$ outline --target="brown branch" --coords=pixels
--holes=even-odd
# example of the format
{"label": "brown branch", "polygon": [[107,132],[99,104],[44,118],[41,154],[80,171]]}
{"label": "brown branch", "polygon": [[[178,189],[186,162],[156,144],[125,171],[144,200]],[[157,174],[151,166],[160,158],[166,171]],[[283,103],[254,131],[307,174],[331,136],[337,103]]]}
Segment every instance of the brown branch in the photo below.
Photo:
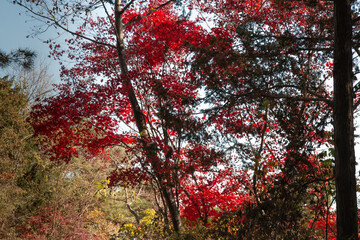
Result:
{"label": "brown branch", "polygon": [[[173,2],[176,2],[176,0],[170,0],[166,2],[162,4],[161,4],[157,7],[152,9],[146,14],[142,16],[139,15],[135,16],[128,21],[128,23],[126,23],[124,27],[126,27],[131,24],[137,21],[139,21],[147,17],[153,13],[154,12],[164,7]],[[124,13],[123,12],[123,10],[118,13],[120,14]]]}
{"label": "brown branch", "polygon": [[320,48],[320,47],[318,48],[298,48],[295,50],[300,51],[333,51],[333,48],[327,47],[329,48],[323,47],[325,48]]}
{"label": "brown branch", "polygon": [[360,19],[360,16],[357,17],[353,19],[352,20],[352,24],[353,24],[357,23]]}
{"label": "brown branch", "polygon": [[353,107],[354,111],[355,111],[360,104],[360,100],[358,100],[354,105]]}
{"label": "brown branch", "polygon": [[102,42],[96,40],[83,35],[73,31],[67,28],[62,25],[57,21],[56,21],[55,17],[53,18],[51,18],[49,17],[36,12],[34,10],[19,2],[16,2],[18,5],[24,8],[30,12],[34,15],[43,19],[47,20],[51,22],[56,26],[69,33],[76,36],[92,42],[98,44],[112,48],[115,48],[116,50],[116,46],[114,45]]}
{"label": "brown branch", "polygon": [[193,200],[190,195],[188,191],[182,186],[180,185],[181,190],[184,191],[185,194],[188,198],[195,206],[197,209],[197,213],[198,211],[199,216],[201,219],[206,225],[207,221],[206,223],[207,220],[203,217],[205,216],[202,216],[200,209],[200,206],[194,201]]}
{"label": "brown branch", "polygon": [[124,7],[119,13],[119,15],[121,15],[133,4],[135,0],[132,0],[125,6]]}
{"label": "brown branch", "polygon": [[307,102],[318,101],[327,103],[328,105],[332,107],[333,105],[333,101],[326,98],[318,97],[308,98],[310,97],[295,96],[281,95],[283,94],[276,95],[264,94],[263,96],[268,98],[277,99],[293,99],[297,101],[302,101]]}
{"label": "brown branch", "polygon": [[125,202],[128,209],[134,216],[138,225],[140,224],[140,218],[139,216],[133,208],[132,210],[132,207],[130,205],[132,202],[129,203],[128,198],[128,192],[126,188],[125,191]]}

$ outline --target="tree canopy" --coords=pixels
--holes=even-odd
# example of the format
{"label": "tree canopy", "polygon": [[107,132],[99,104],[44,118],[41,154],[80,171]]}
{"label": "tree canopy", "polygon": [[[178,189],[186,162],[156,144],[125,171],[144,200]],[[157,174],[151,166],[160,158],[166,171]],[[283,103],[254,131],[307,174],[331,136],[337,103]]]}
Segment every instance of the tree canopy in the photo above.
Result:
{"label": "tree canopy", "polygon": [[[36,18],[72,35],[63,43],[50,41],[51,56],[62,61],[61,84],[57,84],[57,94],[44,99],[32,108],[29,120],[42,149],[52,161],[70,163],[79,158],[91,162],[101,156],[103,162],[112,161],[106,168],[108,176],[104,184],[126,198],[124,203],[136,221],[118,227],[120,233],[134,238],[138,237],[214,239],[321,239],[358,239],[357,218],[353,122],[353,112],[357,105],[356,70],[351,61],[359,56],[352,53],[350,41],[356,47],[356,39],[351,37],[351,32],[357,35],[356,9],[351,11],[349,1],[335,1],[335,7],[330,1],[281,1],[261,0],[229,1],[225,0],[169,1],[156,0],[146,1],[77,1],[36,1],[14,0]],[[128,189],[138,192],[151,208],[134,210]],[[329,86],[334,77],[335,92]],[[147,194],[141,195],[141,189],[146,189]]]}

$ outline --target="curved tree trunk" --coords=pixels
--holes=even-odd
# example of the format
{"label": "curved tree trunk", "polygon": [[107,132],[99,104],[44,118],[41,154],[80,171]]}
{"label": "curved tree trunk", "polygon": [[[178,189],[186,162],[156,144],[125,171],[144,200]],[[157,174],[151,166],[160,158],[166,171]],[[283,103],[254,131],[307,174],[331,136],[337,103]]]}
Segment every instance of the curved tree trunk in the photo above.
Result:
{"label": "curved tree trunk", "polygon": [[[134,116],[136,122],[137,128],[143,143],[144,150],[150,155],[149,158],[153,159],[153,168],[156,173],[157,171],[157,166],[160,161],[157,156],[156,149],[147,141],[150,137],[148,131],[144,115],[136,97],[135,92],[130,79],[127,77],[128,69],[124,50],[125,46],[124,45],[123,28],[121,12],[121,0],[115,0],[115,14],[117,41],[117,51],[124,83],[127,88],[128,92],[128,96]],[[181,233],[183,230],[182,222],[180,217],[180,213],[178,205],[176,203],[175,197],[172,190],[172,187],[165,183],[162,175],[156,175],[159,181],[161,194],[163,195],[166,203],[165,203],[169,211],[174,229],[177,233]]]}

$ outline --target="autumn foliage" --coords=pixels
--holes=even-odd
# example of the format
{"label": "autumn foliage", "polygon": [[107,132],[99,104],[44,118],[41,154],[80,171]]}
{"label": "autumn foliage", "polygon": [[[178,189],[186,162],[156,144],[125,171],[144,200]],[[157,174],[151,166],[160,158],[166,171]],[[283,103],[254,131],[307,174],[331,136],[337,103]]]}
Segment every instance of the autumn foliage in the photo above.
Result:
{"label": "autumn foliage", "polygon": [[[37,136],[41,137],[43,150],[49,154],[52,160],[69,162],[80,155],[92,158],[120,146],[127,153],[119,158],[115,168],[108,177],[110,187],[134,187],[144,184],[152,187],[158,223],[170,237],[173,228],[178,233],[217,239],[334,239],[336,217],[332,208],[334,199],[332,134],[331,133],[332,95],[327,85],[332,76],[332,6],[326,1],[185,1],[181,3],[154,0],[145,2],[130,1],[122,5],[123,12],[107,12],[99,16],[85,14],[77,29],[65,44],[50,43],[51,53],[55,59],[69,59],[73,64],[62,63],[62,82],[57,85],[57,93],[32,108],[31,123]],[[50,209],[46,213],[29,219],[34,226],[36,218],[48,219]],[[133,237],[142,231],[123,226]],[[117,13],[121,17],[121,27],[115,24]],[[47,219],[40,227],[46,229]],[[104,3],[108,10],[114,7]],[[66,216],[57,215],[66,222]],[[181,221],[174,221],[178,214]]]}

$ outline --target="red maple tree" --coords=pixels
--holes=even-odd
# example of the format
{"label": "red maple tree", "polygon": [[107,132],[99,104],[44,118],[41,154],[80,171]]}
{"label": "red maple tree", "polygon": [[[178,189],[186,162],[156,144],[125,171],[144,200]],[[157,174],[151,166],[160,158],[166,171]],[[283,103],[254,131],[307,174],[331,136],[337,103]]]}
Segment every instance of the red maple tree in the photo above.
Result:
{"label": "red maple tree", "polygon": [[316,228],[323,226],[328,234],[329,218],[319,217],[324,213],[330,217],[332,177],[330,151],[318,151],[323,147],[328,148],[331,135],[326,128],[331,114],[331,96],[326,85],[329,74],[329,55],[331,42],[329,16],[332,10],[325,1],[314,5],[303,2],[259,1],[193,1],[182,7],[201,12],[195,23],[184,17],[171,1],[152,1],[136,4],[134,0],[120,6],[117,0],[112,14],[95,18],[85,13],[83,24],[73,33],[75,37],[67,40],[68,50],[57,44],[50,45],[55,58],[66,57],[76,62],[70,67],[62,67],[63,83],[58,85],[58,93],[33,108],[32,121],[36,134],[43,136],[45,147],[53,155],[53,159],[69,161],[82,148],[94,155],[107,148],[119,145],[133,154],[110,176],[111,184],[136,184],[141,181],[152,183],[161,195],[164,206],[163,217],[170,215],[175,231],[182,232],[180,214],[190,222],[201,221],[206,226],[228,214],[238,216],[231,224],[238,229],[230,234],[249,237],[273,236],[280,233],[292,238],[297,225],[307,222],[303,229],[310,237],[317,236]]}

